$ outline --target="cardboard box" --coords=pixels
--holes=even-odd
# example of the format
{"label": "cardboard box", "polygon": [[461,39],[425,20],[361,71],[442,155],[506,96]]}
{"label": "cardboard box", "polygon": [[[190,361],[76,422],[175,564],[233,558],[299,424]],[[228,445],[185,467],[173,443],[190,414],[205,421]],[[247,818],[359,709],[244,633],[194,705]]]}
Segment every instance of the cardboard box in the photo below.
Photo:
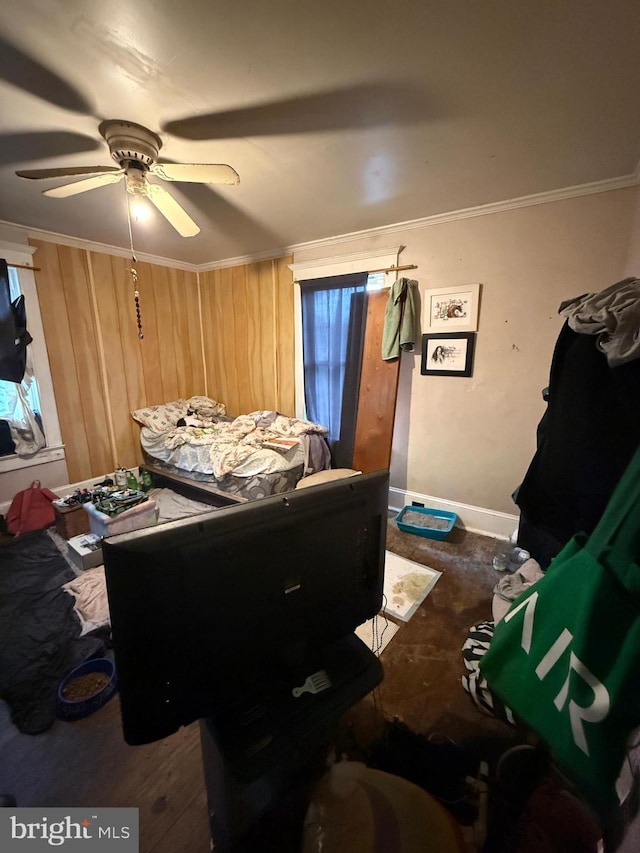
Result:
{"label": "cardboard box", "polygon": [[68,540],[76,536],[89,533],[90,529],[89,519],[87,514],[84,510],[83,505],[79,504],[71,507],[67,506],[59,506],[54,503],[54,509],[56,529],[60,536]]}
{"label": "cardboard box", "polygon": [[68,540],[68,554],[71,559],[82,571],[103,564],[102,548],[100,537],[94,535],[89,533],[73,537]]}

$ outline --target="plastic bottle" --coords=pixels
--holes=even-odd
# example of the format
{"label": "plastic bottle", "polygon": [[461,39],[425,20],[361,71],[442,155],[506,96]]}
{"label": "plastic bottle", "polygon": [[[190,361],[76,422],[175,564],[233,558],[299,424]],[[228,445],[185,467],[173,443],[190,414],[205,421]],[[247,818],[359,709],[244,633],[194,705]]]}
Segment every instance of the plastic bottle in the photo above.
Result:
{"label": "plastic bottle", "polygon": [[142,491],[146,492],[150,490],[152,486],[152,482],[150,473],[144,468],[140,475],[140,486]]}
{"label": "plastic bottle", "polygon": [[508,557],[506,569],[510,572],[516,572],[530,557],[530,552],[516,546],[512,550]]}
{"label": "plastic bottle", "polygon": [[503,540],[499,540],[496,546],[496,548],[492,563],[493,567],[496,571],[506,571],[508,560],[512,550],[511,544],[507,541]]}

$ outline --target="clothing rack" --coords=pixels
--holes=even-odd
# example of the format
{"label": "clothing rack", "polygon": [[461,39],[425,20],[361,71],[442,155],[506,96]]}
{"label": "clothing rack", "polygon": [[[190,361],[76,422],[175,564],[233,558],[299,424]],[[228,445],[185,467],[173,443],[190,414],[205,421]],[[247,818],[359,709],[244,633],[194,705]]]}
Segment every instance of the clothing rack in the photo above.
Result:
{"label": "clothing rack", "polygon": [[367,271],[370,273],[384,272],[385,273],[395,271],[400,271],[412,269],[417,269],[417,265],[413,264],[405,265],[376,269]]}
{"label": "clothing rack", "polygon": [[[370,273],[375,273],[382,272],[386,273],[396,271],[401,271],[413,269],[417,269],[417,265],[413,264],[409,264],[407,265],[403,265],[390,267],[371,270],[367,271]],[[40,271],[40,268],[28,265],[18,264],[8,264],[8,267],[16,269],[22,269],[34,271]]]}

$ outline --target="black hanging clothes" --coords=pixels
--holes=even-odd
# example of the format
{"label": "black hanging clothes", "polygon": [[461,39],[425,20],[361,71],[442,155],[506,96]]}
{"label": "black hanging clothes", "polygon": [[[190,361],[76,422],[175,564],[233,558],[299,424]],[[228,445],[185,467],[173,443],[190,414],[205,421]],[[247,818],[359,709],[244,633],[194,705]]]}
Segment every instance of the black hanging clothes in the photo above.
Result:
{"label": "black hanging clothes", "polygon": [[546,568],[551,558],[576,532],[592,533],[618,481],[640,443],[640,357],[612,368],[592,334],[575,333],[566,321],[556,342],[551,367],[547,409],[538,427],[536,452],[515,498],[522,513],[518,543],[525,548]]}
{"label": "black hanging clothes", "polygon": [[0,380],[20,383],[23,379],[26,367],[26,358],[27,346],[33,341],[27,329],[25,300],[22,294],[11,302],[8,268],[5,260],[0,259]]}

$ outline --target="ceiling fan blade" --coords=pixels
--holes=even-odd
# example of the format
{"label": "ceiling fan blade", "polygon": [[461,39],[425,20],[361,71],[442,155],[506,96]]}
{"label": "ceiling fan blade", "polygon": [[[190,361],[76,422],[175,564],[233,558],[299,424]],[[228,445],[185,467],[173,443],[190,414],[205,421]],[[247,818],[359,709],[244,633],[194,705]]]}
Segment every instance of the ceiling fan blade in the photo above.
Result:
{"label": "ceiling fan blade", "polygon": [[236,184],[240,182],[239,174],[230,166],[225,164],[186,164],[156,163],[150,167],[150,172],[164,180],[195,183]]}
{"label": "ceiling fan blade", "polygon": [[16,175],[20,177],[35,180],[51,178],[69,177],[80,175],[96,175],[122,171],[119,167],[92,166],[86,167],[75,167],[16,171]]}
{"label": "ceiling fan blade", "polygon": [[181,236],[186,237],[194,236],[200,232],[200,228],[168,191],[158,184],[147,183],[146,188],[146,195],[159,211],[178,232]]}
{"label": "ceiling fan blade", "polygon": [[97,176],[74,182],[50,189],[44,191],[43,194],[50,197],[63,198],[71,196],[91,190],[106,185],[115,183],[121,180],[125,174],[123,169],[119,169],[114,172],[110,172],[98,175]]}
{"label": "ceiling fan blade", "polygon": [[391,124],[399,122],[408,123],[423,121],[426,113],[432,118],[432,104],[427,102],[427,95],[424,89],[393,82],[381,81],[376,83],[359,84],[332,91],[301,95],[232,110],[180,119],[164,123],[162,127],[164,131],[181,138],[196,140],[307,133],[346,128],[361,128]]}

